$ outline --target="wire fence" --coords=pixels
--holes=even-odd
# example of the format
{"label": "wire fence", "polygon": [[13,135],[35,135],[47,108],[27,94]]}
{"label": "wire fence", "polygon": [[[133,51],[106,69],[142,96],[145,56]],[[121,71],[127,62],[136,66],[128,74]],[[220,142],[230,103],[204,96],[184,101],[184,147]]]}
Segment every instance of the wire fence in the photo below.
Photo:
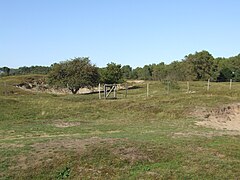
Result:
{"label": "wire fence", "polygon": [[[240,92],[240,82],[234,82],[231,80],[228,82],[212,82],[209,80],[207,81],[189,81],[185,82],[167,81],[130,81],[122,84],[118,84],[116,90],[115,95],[109,95],[110,98],[114,97],[115,98],[127,98],[132,96],[141,97],[150,97],[162,95],[167,95],[172,93],[179,92],[191,94],[200,93],[219,93]],[[16,87],[10,83],[6,81],[0,81],[0,94],[6,96],[14,93]],[[94,91],[98,96],[99,99],[105,99],[104,92],[104,84],[100,84]]]}
{"label": "wire fence", "polygon": [[[240,82],[234,82],[231,80],[228,82],[212,82],[210,80],[206,81],[188,81],[184,82],[168,81],[146,81],[139,83],[134,83],[134,81],[130,83],[126,83],[127,85],[118,86],[120,87],[117,92],[117,98],[125,98],[133,96],[140,97],[147,97],[162,96],[171,94],[176,93],[197,94],[201,93],[206,94],[224,94],[234,92],[239,92],[240,94]],[[127,88],[124,87],[129,87]]]}

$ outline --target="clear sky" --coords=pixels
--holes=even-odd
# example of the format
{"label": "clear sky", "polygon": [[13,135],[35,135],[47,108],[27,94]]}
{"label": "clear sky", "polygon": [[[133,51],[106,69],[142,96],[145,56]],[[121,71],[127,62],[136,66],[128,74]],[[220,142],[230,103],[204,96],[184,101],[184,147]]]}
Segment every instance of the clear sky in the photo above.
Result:
{"label": "clear sky", "polygon": [[183,59],[185,55],[198,51],[207,50],[215,57],[225,57],[234,56],[240,53],[240,0],[0,0],[0,67],[5,66],[14,68],[22,66],[43,65],[50,65],[53,63],[76,57],[89,57],[93,63],[100,67],[106,66],[107,63],[114,62],[124,65],[130,65],[134,67],[155,63],[164,62],[168,64],[174,60],[179,60]]}

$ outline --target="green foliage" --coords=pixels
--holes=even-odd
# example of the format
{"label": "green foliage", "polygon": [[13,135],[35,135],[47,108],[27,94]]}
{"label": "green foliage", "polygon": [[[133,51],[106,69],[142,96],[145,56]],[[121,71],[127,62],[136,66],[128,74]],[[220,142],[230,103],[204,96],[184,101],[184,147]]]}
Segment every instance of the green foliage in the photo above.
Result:
{"label": "green foliage", "polygon": [[[0,74],[1,76],[18,75],[36,74],[47,74],[50,70],[52,68],[45,66],[33,66],[29,67],[23,66],[25,67],[20,67],[16,69],[5,67],[0,68]],[[1,72],[2,70],[2,74]]]}
{"label": "green foliage", "polygon": [[101,82],[107,84],[122,83],[123,81],[123,75],[122,71],[121,66],[122,65],[118,64],[112,62],[112,63],[107,64],[107,67],[105,68],[103,68],[99,70],[101,77]]}
{"label": "green foliage", "polygon": [[50,70],[51,68],[50,67],[42,66],[34,66],[28,67],[24,66],[26,67],[20,67],[18,71],[15,72],[15,74],[47,74]]}
{"label": "green foliage", "polygon": [[197,52],[194,54],[189,54],[189,55],[185,57],[186,62],[190,64],[191,70],[190,72],[192,76],[193,74],[194,79],[191,80],[206,80],[210,78],[211,77],[212,69],[214,61],[214,59],[212,55],[207,51],[200,51],[202,52]]}
{"label": "green foliage", "polygon": [[135,77],[135,79],[148,80],[152,80],[152,74],[153,70],[152,65],[146,65],[142,68],[138,67],[135,69],[134,69],[133,73],[133,77]]}
{"label": "green foliage", "polygon": [[169,91],[175,89],[175,90],[179,90],[180,88],[180,87],[177,81],[173,81],[165,80],[163,82],[164,87],[165,85],[165,90]]}
{"label": "green foliage", "polygon": [[152,66],[150,65],[145,65],[142,70],[142,79],[147,80],[151,80],[152,78]]}
{"label": "green foliage", "polygon": [[131,79],[133,77],[132,74],[132,68],[128,65],[126,65],[121,68],[122,72],[122,77],[125,79]]}
{"label": "green foliage", "polygon": [[[214,58],[208,51],[202,50],[204,51],[196,52],[193,54],[186,55],[184,59],[180,61],[181,60],[174,61],[169,64],[164,64],[163,62],[156,64],[152,64],[146,65],[142,67],[133,68],[129,65],[121,66],[120,64],[112,63],[107,64],[107,67],[103,68],[98,68],[98,71],[101,76],[100,78],[102,83],[107,83],[111,84],[116,83],[120,83],[124,80],[130,79],[153,80],[161,81],[165,80],[182,81],[199,81],[203,80],[205,81],[210,78],[212,82],[213,81],[227,81],[231,78],[235,81],[240,81],[240,53],[239,55],[227,58]],[[0,76],[16,75],[37,74],[48,74],[52,67],[38,66],[34,66],[28,67],[24,66],[17,69],[12,69],[5,67],[0,68]],[[66,87],[67,86],[62,84],[64,83],[54,82],[60,86]],[[55,69],[62,69],[55,64]],[[73,66],[68,68],[68,71],[72,71]],[[232,71],[233,77],[230,76]]]}
{"label": "green foliage", "polygon": [[240,81],[240,75],[239,71],[240,67],[240,55],[228,58],[218,58],[214,59],[214,57],[207,51],[195,52],[197,53],[187,55],[182,61],[174,61],[168,65],[166,65],[163,63],[146,65],[142,68],[143,67],[138,67],[132,70],[132,75],[133,79],[152,80],[157,80],[164,81],[162,80],[181,81],[202,80],[206,81],[207,79],[211,78],[212,81],[228,81],[231,77],[230,72],[234,73],[233,80],[236,81]]}
{"label": "green foliage", "polygon": [[99,75],[96,67],[89,62],[91,61],[87,58],[82,58],[78,57],[78,58],[71,59],[67,61],[61,62],[62,63],[52,65],[52,69],[49,74],[48,79],[49,77],[49,84],[52,85],[69,88],[68,89],[74,94],[76,94],[80,88],[89,87],[93,87],[97,85],[99,81]]}
{"label": "green foliage", "polygon": [[141,74],[140,76],[142,69],[143,68],[138,67],[134,69],[133,70],[133,79],[141,79]]}
{"label": "green foliage", "polygon": [[167,72],[166,66],[163,62],[158,64],[153,64],[152,67],[152,79],[154,80],[163,81],[161,80],[165,79]]}
{"label": "green foliage", "polygon": [[69,166],[66,166],[62,171],[58,173],[57,179],[61,180],[59,179],[65,179],[69,177],[70,176],[70,172],[71,170]]}
{"label": "green foliage", "polygon": [[9,76],[10,74],[10,68],[6,67],[2,67],[1,69],[0,67],[0,76]]}
{"label": "green foliage", "polygon": [[9,77],[10,72],[10,68],[6,67],[3,67],[3,70],[7,77],[8,75]]}
{"label": "green foliage", "polygon": [[218,77],[217,78],[218,81],[223,82],[229,81],[229,80],[233,78],[234,74],[229,68],[225,68],[221,69],[221,70]]}
{"label": "green foliage", "polygon": [[173,61],[170,65],[166,66],[166,74],[165,79],[172,81],[182,81],[186,79],[186,77],[185,73],[186,69],[184,65],[184,63],[176,61]]}
{"label": "green foliage", "polygon": [[240,82],[240,69],[236,70],[232,73],[234,73],[233,76],[233,80],[237,82]]}

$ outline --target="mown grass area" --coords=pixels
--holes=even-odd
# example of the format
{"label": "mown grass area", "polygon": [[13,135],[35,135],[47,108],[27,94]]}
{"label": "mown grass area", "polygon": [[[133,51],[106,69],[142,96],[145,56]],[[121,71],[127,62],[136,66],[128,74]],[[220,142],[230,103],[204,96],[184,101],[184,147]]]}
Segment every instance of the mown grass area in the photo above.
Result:
{"label": "mown grass area", "polygon": [[129,90],[127,98],[125,98],[125,91],[118,91],[118,100],[98,100],[98,94],[80,95],[56,95],[24,91],[13,86],[13,85],[21,82],[29,76],[19,76],[15,77],[0,78],[0,179],[59,179],[63,178],[76,179],[236,179],[240,178],[240,146],[239,135],[231,135],[225,130],[218,130],[196,126],[197,119],[189,114],[199,107],[209,108],[231,103],[240,102],[240,83],[234,83],[231,92],[229,88],[229,83],[211,83],[210,91],[206,91],[207,82],[190,82],[190,90],[195,93],[186,93],[187,89],[186,82],[178,82],[177,87],[170,87],[169,93],[167,85],[160,82],[149,82],[149,97],[146,97],[146,83],[138,84],[138,88]]}

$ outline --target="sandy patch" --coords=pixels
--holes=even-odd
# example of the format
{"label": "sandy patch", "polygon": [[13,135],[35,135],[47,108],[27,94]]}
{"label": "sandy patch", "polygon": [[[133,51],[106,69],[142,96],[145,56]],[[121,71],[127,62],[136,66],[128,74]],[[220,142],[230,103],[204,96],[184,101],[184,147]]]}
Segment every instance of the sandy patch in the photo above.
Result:
{"label": "sandy patch", "polygon": [[55,121],[53,124],[55,127],[62,128],[70,127],[79,126],[81,125],[81,122],[71,122],[59,121]]}
{"label": "sandy patch", "polygon": [[146,82],[143,80],[128,80],[127,83],[131,83],[142,84]]}
{"label": "sandy patch", "polygon": [[22,144],[15,144],[9,143],[11,144],[7,143],[1,143],[0,146],[0,148],[8,148],[6,149],[10,148],[8,149],[21,148],[25,146]]}
{"label": "sandy patch", "polygon": [[200,121],[198,121],[197,120],[196,125],[208,127],[216,129],[225,130],[238,131],[240,134],[240,103],[236,103],[238,104],[233,104],[221,107],[216,108],[209,110],[203,108],[199,108],[194,112],[193,113],[194,116],[198,117]]}
{"label": "sandy patch", "polygon": [[171,134],[171,137],[175,138],[179,138],[183,137],[186,138],[196,136],[210,138],[218,136],[229,135],[233,135],[231,136],[238,135],[240,134],[238,131],[231,131],[223,132],[217,131],[205,132],[201,132],[195,131],[197,132],[178,132]]}

